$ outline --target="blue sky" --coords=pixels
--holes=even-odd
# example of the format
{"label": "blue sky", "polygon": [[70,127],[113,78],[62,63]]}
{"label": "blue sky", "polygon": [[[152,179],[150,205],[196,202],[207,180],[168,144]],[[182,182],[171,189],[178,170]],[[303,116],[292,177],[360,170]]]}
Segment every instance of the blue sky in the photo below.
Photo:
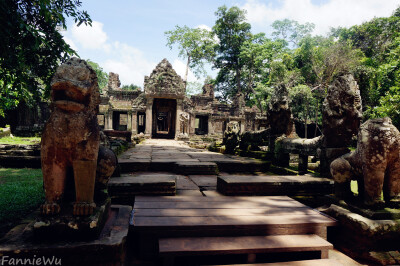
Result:
{"label": "blue sky", "polygon": [[[185,60],[178,57],[178,49],[170,50],[166,45],[165,31],[174,29],[175,25],[197,27],[212,28],[216,19],[214,13],[220,6],[225,5],[229,7],[235,5],[247,11],[247,20],[251,23],[253,33],[266,32],[268,35],[271,31],[270,25],[274,20],[287,18],[299,21],[300,23],[311,22],[316,24],[315,34],[325,34],[332,27],[343,26],[347,27],[358,24],[376,17],[389,16],[400,4],[400,0],[238,0],[234,1],[208,0],[149,0],[145,1],[141,0],[83,0],[82,8],[89,13],[93,21],[93,27],[76,27],[72,21],[68,21],[68,29],[63,34],[65,38],[83,59],[90,59],[99,64],[107,72],[119,73],[122,84],[136,84],[143,87],[144,75],[149,75],[156,65],[164,58],[168,59],[178,73],[183,76],[185,67]],[[189,81],[195,81],[196,79],[193,74],[189,74]],[[215,75],[215,71],[208,74]]]}

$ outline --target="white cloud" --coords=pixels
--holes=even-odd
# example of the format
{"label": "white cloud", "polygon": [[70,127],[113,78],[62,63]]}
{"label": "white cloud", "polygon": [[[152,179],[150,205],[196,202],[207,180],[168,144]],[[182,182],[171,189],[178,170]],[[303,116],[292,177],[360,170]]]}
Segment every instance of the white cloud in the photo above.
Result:
{"label": "white cloud", "polygon": [[300,23],[311,22],[316,25],[314,34],[325,34],[329,32],[330,27],[339,27],[337,26],[347,27],[367,21],[375,17],[386,17],[391,15],[392,13],[400,4],[398,0],[331,0],[326,3],[317,5],[312,4],[311,0],[279,0],[279,5],[274,5],[270,2],[266,3],[260,0],[248,0],[241,8],[246,9],[248,21],[253,25],[264,29],[270,26],[276,20],[281,20],[286,18],[298,21]]}
{"label": "white cloud", "polygon": [[69,44],[72,49],[76,51],[78,49],[76,45],[73,40],[69,38],[64,36],[63,38],[66,43]]}
{"label": "white cloud", "polygon": [[142,52],[138,49],[128,45],[124,43],[114,42],[111,46],[111,59],[107,59],[102,65],[105,71],[110,72],[118,73],[122,84],[134,84],[139,86],[143,88],[144,76],[150,74],[157,64],[147,60]]}
{"label": "white cloud", "polygon": [[82,24],[78,28],[77,24],[73,25],[72,30],[71,29],[73,39],[85,49],[96,49],[109,51],[110,47],[108,43],[107,44],[108,37],[106,33],[103,29],[103,24],[97,21],[93,21],[91,26]]}
{"label": "white cloud", "polygon": [[208,31],[212,31],[212,28],[204,24],[200,24],[202,25],[199,25],[195,28],[204,29]]}
{"label": "white cloud", "polygon": [[134,84],[143,88],[144,76],[149,75],[156,65],[157,64],[148,60],[141,50],[127,44],[116,41],[111,41],[106,33],[103,29],[103,23],[96,21],[92,21],[92,27],[83,25],[79,26],[73,25],[69,31],[63,33],[64,39],[73,49],[77,51],[81,58],[89,58],[100,65],[105,72],[113,72],[118,74],[122,85]]}
{"label": "white cloud", "polygon": [[[186,70],[186,63],[178,59],[175,59],[172,64],[173,68],[177,73],[179,75],[184,79]],[[187,81],[190,82],[201,82],[201,81],[197,79],[191,70],[189,68]]]}

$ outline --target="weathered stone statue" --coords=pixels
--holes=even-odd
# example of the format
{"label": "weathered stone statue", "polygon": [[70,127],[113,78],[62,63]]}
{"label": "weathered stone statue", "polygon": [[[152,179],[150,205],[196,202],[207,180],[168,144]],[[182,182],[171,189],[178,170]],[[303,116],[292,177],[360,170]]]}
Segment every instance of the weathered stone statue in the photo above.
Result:
{"label": "weathered stone statue", "polygon": [[225,144],[225,152],[229,154],[233,154],[237,145],[239,144],[239,138],[240,126],[238,122],[236,121],[232,121],[227,124],[227,127],[224,133],[223,144],[224,146]]}
{"label": "weathered stone statue", "polygon": [[267,112],[268,123],[271,129],[270,135],[274,135],[279,136],[283,134],[290,135],[294,130],[294,123],[293,123],[291,111],[289,107],[289,103],[288,90],[284,84],[279,84],[275,89],[273,95],[272,93],[271,100]]}
{"label": "weathered stone statue", "polygon": [[[49,215],[60,213],[62,206],[67,206],[64,201],[73,200],[73,216],[84,216],[92,214],[96,206],[94,199],[96,180],[96,171],[98,171],[98,181],[105,186],[116,165],[115,155],[111,154],[106,150],[101,150],[101,158],[98,158],[100,138],[97,116],[99,100],[99,90],[95,71],[84,61],[76,58],[72,58],[57,69],[52,81],[51,101],[53,110],[43,132],[41,146],[41,156],[45,195],[45,202],[41,207],[42,214]],[[99,159],[103,160],[100,164],[101,168],[97,169]],[[75,189],[74,197],[68,194]]]}
{"label": "weathered stone statue", "polygon": [[350,142],[352,137],[357,134],[362,118],[362,107],[360,91],[356,81],[352,75],[349,74],[338,77],[328,88],[327,95],[323,103],[323,133],[327,147],[340,147],[347,146]]}
{"label": "weathered stone statue", "polygon": [[188,134],[189,124],[189,113],[185,112],[181,112],[179,116],[180,124],[180,133],[183,134]]}
{"label": "weathered stone statue", "polygon": [[335,193],[338,198],[347,198],[352,195],[350,188],[350,180],[359,180],[359,194],[365,205],[373,207],[381,207],[383,203],[380,198],[383,189],[384,200],[390,204],[396,204],[400,202],[400,132],[392,123],[390,118],[380,118],[369,120],[362,125],[358,133],[358,141],[356,150],[341,157],[333,161],[330,167],[332,175],[335,181]]}
{"label": "weathered stone statue", "polygon": [[204,84],[204,86],[202,88],[202,95],[205,96],[212,98],[214,98],[214,85],[210,84]]}
{"label": "weathered stone statue", "polygon": [[362,106],[359,88],[352,75],[349,74],[338,77],[328,88],[327,95],[323,104],[323,133],[322,146],[320,152],[320,158],[321,162],[320,169],[322,175],[329,175],[329,167],[331,162],[342,155],[349,152],[348,147],[353,136],[357,134],[362,118]]}
{"label": "weathered stone statue", "polygon": [[273,94],[272,94],[270,103],[267,111],[268,125],[270,129],[269,134],[270,134],[269,141],[269,149],[270,153],[275,151],[275,140],[280,136],[284,134],[287,136],[291,135],[295,130],[294,124],[291,111],[289,107],[289,103],[288,90],[284,84],[279,84],[275,89]]}

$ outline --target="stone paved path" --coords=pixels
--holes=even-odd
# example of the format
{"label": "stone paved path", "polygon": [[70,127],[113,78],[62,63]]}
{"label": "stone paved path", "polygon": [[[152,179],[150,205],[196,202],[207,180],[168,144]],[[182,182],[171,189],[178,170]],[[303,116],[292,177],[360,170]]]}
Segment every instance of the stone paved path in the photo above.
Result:
{"label": "stone paved path", "polygon": [[[134,173],[137,175],[143,174],[150,175],[158,175],[163,172],[166,172],[165,163],[175,163],[175,164],[192,162],[196,165],[206,162],[220,162],[236,164],[251,163],[259,163],[259,160],[231,155],[226,155],[210,151],[192,148],[183,142],[174,140],[156,139],[149,139],[120,155],[119,158],[120,163],[125,161],[143,163],[159,163],[159,169],[152,169],[158,172],[151,173],[142,171]],[[177,175],[177,195],[198,196],[205,196],[208,191],[214,192],[207,195],[221,195],[216,191],[217,181],[217,175],[201,174],[194,174],[192,175]],[[227,174],[223,172],[219,174]]]}
{"label": "stone paved path", "polygon": [[[171,171],[166,171],[168,163],[175,163],[175,164],[192,162],[196,164],[200,164],[206,162],[218,163],[219,168],[221,162],[226,162],[228,167],[236,164],[241,165],[260,163],[259,160],[231,155],[226,155],[214,152],[192,148],[187,145],[183,142],[173,140],[157,139],[149,139],[129,150],[119,156],[119,162],[135,162],[139,164],[150,164],[159,166],[159,169],[150,168],[146,171],[138,171],[130,173],[133,175],[159,176],[171,174]],[[220,197],[226,197],[217,191],[217,174],[207,174],[185,175],[175,173],[176,177],[176,196]],[[338,262],[338,265],[360,265],[349,257],[334,249],[329,251],[329,257]],[[255,172],[251,174],[247,173],[235,173],[235,175],[252,176],[265,175],[265,173]],[[220,170],[219,175],[230,175]]]}

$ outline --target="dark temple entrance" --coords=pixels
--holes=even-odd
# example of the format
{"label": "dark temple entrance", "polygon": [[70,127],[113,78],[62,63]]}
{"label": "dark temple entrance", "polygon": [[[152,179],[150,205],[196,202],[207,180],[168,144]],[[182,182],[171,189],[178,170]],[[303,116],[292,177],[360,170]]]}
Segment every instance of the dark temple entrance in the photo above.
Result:
{"label": "dark temple entrance", "polygon": [[163,99],[155,98],[153,105],[153,113],[152,136],[154,138],[175,138],[176,109],[176,99]]}

